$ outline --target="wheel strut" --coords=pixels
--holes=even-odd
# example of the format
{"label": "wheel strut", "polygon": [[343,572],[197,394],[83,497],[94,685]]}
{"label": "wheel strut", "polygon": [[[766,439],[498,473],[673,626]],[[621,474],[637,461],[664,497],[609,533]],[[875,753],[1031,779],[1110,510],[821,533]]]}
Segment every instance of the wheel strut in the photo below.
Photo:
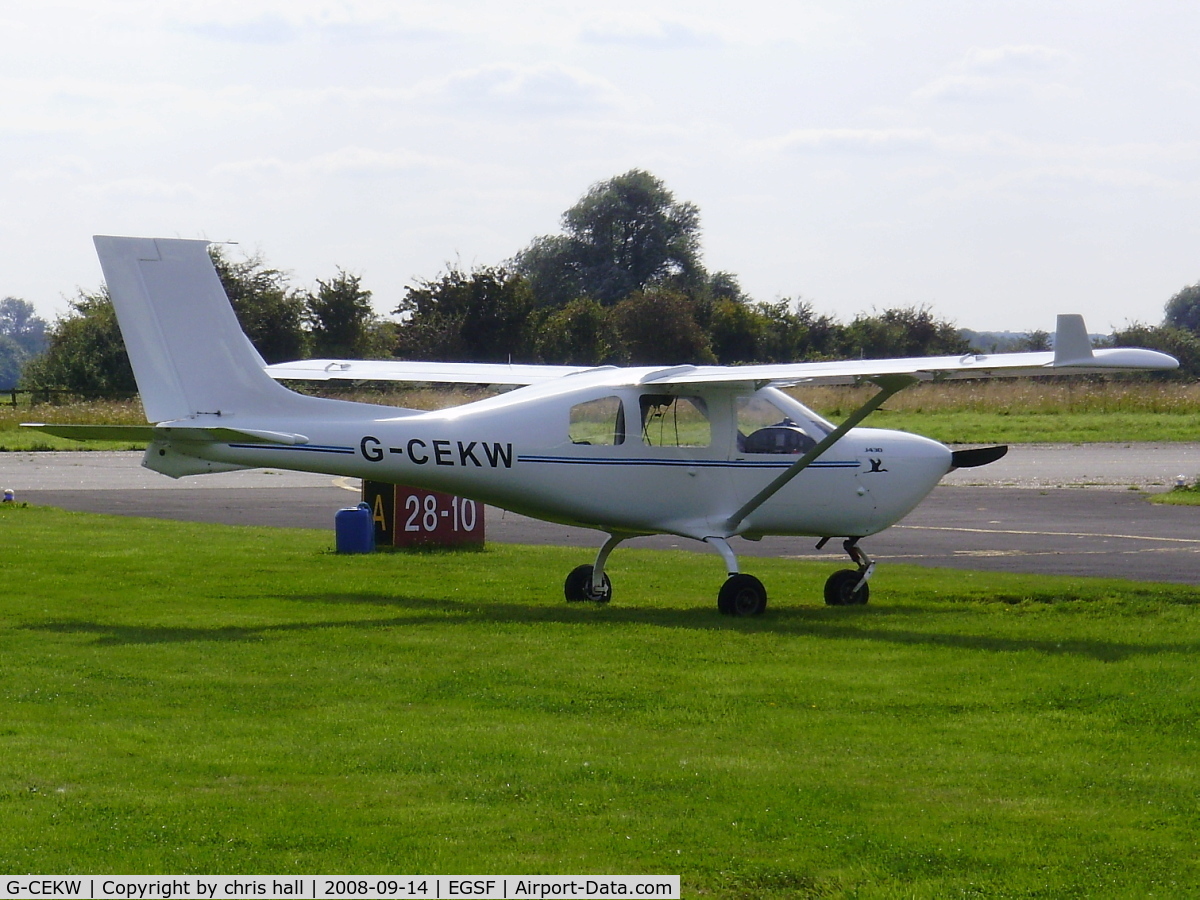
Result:
{"label": "wheel strut", "polygon": [[852,537],[843,542],[843,547],[854,563],[858,566],[858,570],[861,575],[859,586],[866,585],[874,571],[875,564],[858,545],[859,537]]}
{"label": "wheel strut", "polygon": [[599,550],[594,564],[578,566],[568,574],[564,584],[564,593],[566,601],[591,601],[605,604],[611,600],[612,590],[611,582],[604,570],[604,566],[612,550],[627,536],[611,534]]}

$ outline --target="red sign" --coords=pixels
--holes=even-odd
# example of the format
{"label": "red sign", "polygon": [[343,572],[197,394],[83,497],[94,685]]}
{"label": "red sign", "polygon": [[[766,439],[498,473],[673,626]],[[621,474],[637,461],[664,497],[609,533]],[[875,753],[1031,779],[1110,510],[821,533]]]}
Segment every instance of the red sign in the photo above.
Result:
{"label": "red sign", "polygon": [[444,493],[405,486],[363,481],[363,499],[370,505],[375,525],[377,546],[482,546],[484,542],[484,504]]}

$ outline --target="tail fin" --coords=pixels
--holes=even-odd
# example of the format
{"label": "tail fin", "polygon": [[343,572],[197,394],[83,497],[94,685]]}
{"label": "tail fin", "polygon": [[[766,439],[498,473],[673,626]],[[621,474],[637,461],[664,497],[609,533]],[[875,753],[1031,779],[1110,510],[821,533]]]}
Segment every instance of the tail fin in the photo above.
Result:
{"label": "tail fin", "polygon": [[1054,366],[1058,367],[1076,365],[1094,364],[1095,357],[1082,315],[1076,314],[1058,314],[1054,349]]}
{"label": "tail fin", "polygon": [[191,418],[205,414],[229,415],[234,413],[281,414],[297,410],[306,399],[277,384],[263,369],[264,361],[242,331],[207,251],[208,241],[97,236],[93,237],[148,420],[154,422]]}

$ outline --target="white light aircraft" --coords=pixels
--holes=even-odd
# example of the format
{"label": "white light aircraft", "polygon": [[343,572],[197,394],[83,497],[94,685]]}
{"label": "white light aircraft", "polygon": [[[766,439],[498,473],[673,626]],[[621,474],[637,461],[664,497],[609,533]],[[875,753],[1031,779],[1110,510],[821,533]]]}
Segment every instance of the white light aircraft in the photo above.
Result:
{"label": "white light aircraft", "polygon": [[[50,433],[77,439],[143,439],[149,442],[142,465],[172,477],[263,467],[303,470],[441,490],[552,522],[586,526],[608,534],[592,564],[579,566],[565,578],[565,599],[607,602],[613,590],[604,566],[617,544],[633,536],[666,533],[706,542],[721,555],[729,575],[717,595],[720,612],[740,616],[760,614],[768,601],[761,581],[740,571],[729,539],[782,535],[840,538],[856,568],[839,570],[825,583],[825,601],[834,605],[866,603],[873,565],[858,543],[904,518],[952,468],[984,465],[1004,455],[1004,446],[952,451],[939,442],[904,432],[857,426],[898,389],[927,380],[1174,369],[1177,360],[1152,350],[1123,348],[1093,350],[1081,316],[1059,316],[1053,352],[739,366],[595,367],[313,360],[267,366],[242,331],[207,253],[206,241],[96,236],[95,243],[148,418],[149,426],[31,425]],[[389,380],[520,386],[500,395],[432,412],[304,396],[289,390],[275,379]],[[879,392],[836,427],[787,394],[780,387],[873,382]]]}

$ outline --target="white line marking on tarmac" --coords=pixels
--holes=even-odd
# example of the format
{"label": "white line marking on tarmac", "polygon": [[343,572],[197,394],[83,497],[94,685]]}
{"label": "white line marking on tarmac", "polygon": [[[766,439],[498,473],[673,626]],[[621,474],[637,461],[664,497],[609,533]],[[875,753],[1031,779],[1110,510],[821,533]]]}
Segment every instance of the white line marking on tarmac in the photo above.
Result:
{"label": "white line marking on tarmac", "polygon": [[993,529],[937,526],[895,525],[897,529],[945,531],[971,533],[1040,536],[1088,537],[1194,544],[1200,544],[1200,539],[1100,533]]}
{"label": "white line marking on tarmac", "polygon": [[[1112,555],[1129,555],[1153,553],[1200,553],[1200,548],[1186,547],[1149,547],[1122,551],[1103,550],[1081,551],[1024,551],[1020,550],[1004,551],[963,551],[953,550],[946,554],[872,554],[872,559],[893,561],[927,559],[943,559],[1053,556]],[[827,554],[796,554],[780,557],[785,559],[831,562],[836,561]]]}

